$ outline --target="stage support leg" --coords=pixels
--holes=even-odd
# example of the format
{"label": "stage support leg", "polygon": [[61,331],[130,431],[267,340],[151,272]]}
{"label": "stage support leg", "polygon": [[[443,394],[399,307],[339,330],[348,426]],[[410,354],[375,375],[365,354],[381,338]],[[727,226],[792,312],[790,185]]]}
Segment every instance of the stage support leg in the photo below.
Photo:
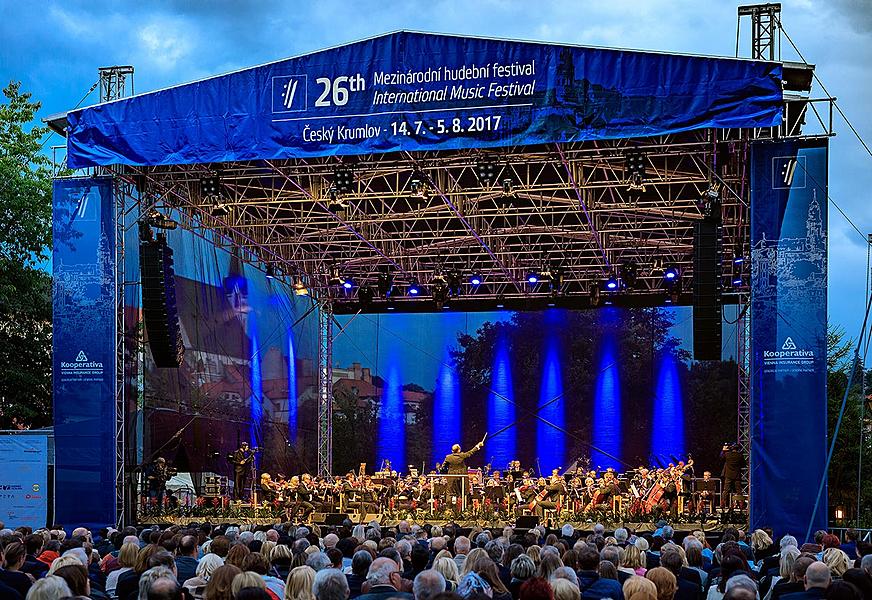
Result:
{"label": "stage support leg", "polygon": [[[742,294],[738,305],[737,344],[738,379],[737,386],[738,397],[737,406],[737,421],[738,441],[742,454],[746,457],[747,465],[751,465],[751,398],[750,333],[751,329],[750,302],[748,295]],[[749,507],[751,490],[750,481],[750,467],[742,482],[742,494]]]}
{"label": "stage support leg", "polygon": [[116,325],[115,330],[116,343],[115,384],[115,485],[116,524],[119,529],[132,521],[131,516],[127,514],[130,506],[126,481],[126,383],[125,378],[126,356],[125,288],[126,282],[125,257],[125,206],[127,198],[125,183],[115,178],[115,252]]}
{"label": "stage support leg", "polygon": [[318,421],[317,425],[318,441],[317,474],[323,477],[330,477],[332,470],[332,419],[333,415],[332,370],[333,338],[333,312],[331,303],[327,301],[321,303],[318,312],[319,325],[318,334]]}

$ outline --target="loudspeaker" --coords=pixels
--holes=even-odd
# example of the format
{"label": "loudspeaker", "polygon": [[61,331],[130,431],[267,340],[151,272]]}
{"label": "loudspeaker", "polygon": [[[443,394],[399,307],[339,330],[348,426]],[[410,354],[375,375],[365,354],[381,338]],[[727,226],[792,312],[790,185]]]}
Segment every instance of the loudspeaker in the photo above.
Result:
{"label": "loudspeaker", "polygon": [[517,517],[515,527],[518,529],[531,529],[539,524],[539,516],[535,515],[530,515],[528,516],[521,516]]}
{"label": "loudspeaker", "polygon": [[153,239],[144,239],[140,241],[139,255],[141,279],[143,319],[152,356],[157,367],[166,368],[178,368],[185,352],[181,335],[176,303],[173,252],[167,243],[165,235],[159,234]]}
{"label": "loudspeaker", "polygon": [[695,360],[720,360],[722,348],[722,320],[721,279],[722,275],[721,234],[722,230],[719,221],[715,219],[707,219],[694,224],[694,251],[693,262],[694,266],[693,289],[693,351]]}
{"label": "loudspeaker", "polygon": [[325,516],[325,525],[337,526],[341,525],[348,517],[347,513],[330,513]]}

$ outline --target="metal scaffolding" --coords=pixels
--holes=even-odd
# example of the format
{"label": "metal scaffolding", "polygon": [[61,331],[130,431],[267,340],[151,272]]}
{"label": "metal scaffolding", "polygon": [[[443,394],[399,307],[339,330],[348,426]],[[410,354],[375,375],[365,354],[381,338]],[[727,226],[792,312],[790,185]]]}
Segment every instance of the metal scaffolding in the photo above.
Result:
{"label": "metal scaffolding", "polygon": [[332,473],[332,429],[333,407],[332,355],[333,345],[333,313],[330,301],[320,303],[318,310],[318,409],[317,426],[318,438],[317,475],[328,478]]}

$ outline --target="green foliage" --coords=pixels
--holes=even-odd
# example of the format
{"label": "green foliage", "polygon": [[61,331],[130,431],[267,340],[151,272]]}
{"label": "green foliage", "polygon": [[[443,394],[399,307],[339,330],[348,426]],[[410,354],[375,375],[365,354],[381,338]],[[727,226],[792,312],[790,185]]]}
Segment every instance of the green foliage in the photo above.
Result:
{"label": "green foliage", "polygon": [[[829,501],[832,515],[836,507],[841,507],[845,512],[848,524],[856,524],[858,480],[858,468],[861,450],[861,431],[865,428],[867,433],[862,436],[863,463],[867,465],[872,459],[872,437],[868,432],[868,425],[871,415],[863,406],[861,374],[858,369],[848,395],[845,412],[828,474]],[[844,330],[831,327],[828,332],[828,441],[832,439],[852,368],[854,341],[845,338]],[[864,466],[863,475],[859,479],[859,488],[861,493],[860,522],[863,527],[872,526],[872,480],[867,476],[868,468]]]}
{"label": "green foliage", "polygon": [[51,241],[51,173],[48,159],[41,152],[41,140],[48,129],[31,125],[41,104],[31,101],[30,94],[21,92],[19,83],[12,82],[3,91],[3,101],[0,105],[0,365],[0,428],[30,428],[51,424],[51,277],[38,265],[48,257]]}

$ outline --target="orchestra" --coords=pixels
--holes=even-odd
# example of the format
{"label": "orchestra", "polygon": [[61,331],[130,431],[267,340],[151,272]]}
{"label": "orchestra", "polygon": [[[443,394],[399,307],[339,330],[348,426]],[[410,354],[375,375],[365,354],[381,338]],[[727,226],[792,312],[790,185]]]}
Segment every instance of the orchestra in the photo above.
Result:
{"label": "orchestra", "polygon": [[[466,453],[456,444],[449,455],[429,473],[418,473],[416,468],[405,474],[396,472],[387,461],[374,473],[367,473],[366,463],[361,463],[359,469],[337,477],[314,477],[307,473],[289,476],[264,472],[255,478],[254,459],[259,450],[242,443],[237,451],[228,456],[235,482],[233,494],[238,505],[244,502],[283,515],[287,520],[308,521],[315,514],[335,513],[358,514],[361,520],[378,515],[429,518],[440,516],[455,518],[485,518],[508,521],[524,515],[537,515],[544,523],[586,518],[654,519],[667,516],[675,520],[681,515],[713,514],[719,504],[720,484],[707,470],[699,480],[694,476],[693,459],[679,460],[664,467],[639,467],[622,473],[611,468],[591,469],[580,460],[567,470],[557,468],[548,473],[535,473],[516,460],[510,461],[503,470],[492,468],[492,463],[478,469],[467,466],[466,459],[483,447],[484,439]],[[148,472],[148,488],[152,495],[163,491],[167,474],[173,472],[161,457]],[[250,499],[244,498],[249,475],[255,482]]]}

